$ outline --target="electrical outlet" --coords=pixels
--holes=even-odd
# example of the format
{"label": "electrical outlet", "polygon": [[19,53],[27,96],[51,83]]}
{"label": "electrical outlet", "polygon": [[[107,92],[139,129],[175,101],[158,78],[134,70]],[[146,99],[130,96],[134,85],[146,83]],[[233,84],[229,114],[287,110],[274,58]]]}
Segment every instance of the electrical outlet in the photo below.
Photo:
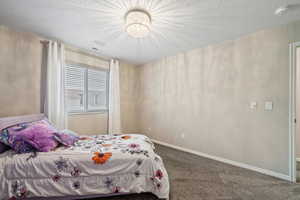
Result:
{"label": "electrical outlet", "polygon": [[273,109],[273,102],[271,101],[266,101],[265,104],[265,111],[272,111]]}
{"label": "electrical outlet", "polygon": [[256,110],[257,108],[257,102],[253,101],[254,102],[250,102],[250,109],[252,110]]}
{"label": "electrical outlet", "polygon": [[184,139],[185,137],[185,133],[181,133],[181,138]]}

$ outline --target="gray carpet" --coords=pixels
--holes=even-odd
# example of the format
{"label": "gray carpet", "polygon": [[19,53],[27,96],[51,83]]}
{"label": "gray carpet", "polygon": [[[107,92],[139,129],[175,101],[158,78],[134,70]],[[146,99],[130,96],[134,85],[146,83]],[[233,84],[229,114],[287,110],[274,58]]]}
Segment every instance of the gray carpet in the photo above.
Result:
{"label": "gray carpet", "polygon": [[[170,196],[170,200],[300,200],[300,185],[291,183],[258,173],[229,165],[219,162],[190,154],[179,151],[158,145],[156,145],[156,151],[163,159],[168,172],[171,186]],[[153,194],[137,194],[117,197],[99,198],[96,200],[158,200]]]}

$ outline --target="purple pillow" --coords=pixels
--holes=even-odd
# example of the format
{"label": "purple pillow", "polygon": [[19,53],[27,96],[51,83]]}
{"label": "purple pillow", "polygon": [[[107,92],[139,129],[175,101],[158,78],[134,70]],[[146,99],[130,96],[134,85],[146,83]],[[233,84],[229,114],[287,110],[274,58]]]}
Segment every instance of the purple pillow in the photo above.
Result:
{"label": "purple pillow", "polygon": [[22,136],[16,136],[14,140],[12,142],[11,146],[13,150],[17,153],[26,153],[33,152],[37,151],[34,147],[22,138]]}
{"label": "purple pillow", "polygon": [[8,140],[11,147],[18,153],[25,153],[33,151],[48,152],[52,150],[57,147],[58,144],[54,138],[54,133],[58,131],[53,127],[51,126],[47,120],[41,120],[35,122],[22,124],[16,125],[18,126],[11,127],[8,129],[9,133],[9,140]]}
{"label": "purple pillow", "polygon": [[0,141],[4,144],[8,146],[14,150],[18,153],[26,153],[36,151],[36,149],[26,142],[24,142],[21,136],[18,136],[18,131],[21,130],[22,130],[28,126],[28,123],[23,123],[21,124],[15,125],[10,127],[3,130],[2,131],[0,137]]}
{"label": "purple pillow", "polygon": [[0,142],[0,154],[5,152],[6,151],[10,149],[10,147],[9,146],[4,144],[5,143]]}
{"label": "purple pillow", "polygon": [[[45,118],[44,114],[35,114],[31,115],[26,115],[22,116],[10,117],[0,118],[0,142],[8,146],[9,146],[13,145],[8,142],[10,135],[9,128],[17,127],[21,128],[21,126],[25,126],[25,124],[26,124],[40,120],[44,119]],[[32,148],[29,144],[19,141],[18,144],[24,147],[24,149],[28,149]],[[0,148],[2,149],[3,145],[1,145]],[[0,150],[0,152],[3,151],[3,150]]]}

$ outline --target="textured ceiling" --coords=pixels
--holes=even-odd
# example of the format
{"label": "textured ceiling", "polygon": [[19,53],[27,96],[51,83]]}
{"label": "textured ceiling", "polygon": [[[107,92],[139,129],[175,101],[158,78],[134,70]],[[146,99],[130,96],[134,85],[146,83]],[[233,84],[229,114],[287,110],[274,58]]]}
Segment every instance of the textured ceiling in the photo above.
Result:
{"label": "textured ceiling", "polygon": [[[245,34],[264,28],[276,26],[300,19],[300,7],[296,6],[287,13],[280,17],[274,15],[274,11],[280,6],[288,4],[299,4],[300,0],[0,0],[0,24],[14,28],[21,31],[28,31],[37,33],[45,37],[58,39],[75,46],[86,49],[91,49],[96,46],[99,49],[98,54],[108,57],[112,57],[126,60],[138,64],[144,63],[158,59],[164,56],[173,55],[179,52],[238,37]],[[153,20],[150,35],[142,39],[133,39],[124,32],[124,15],[129,9],[139,7],[146,9],[151,15]]]}

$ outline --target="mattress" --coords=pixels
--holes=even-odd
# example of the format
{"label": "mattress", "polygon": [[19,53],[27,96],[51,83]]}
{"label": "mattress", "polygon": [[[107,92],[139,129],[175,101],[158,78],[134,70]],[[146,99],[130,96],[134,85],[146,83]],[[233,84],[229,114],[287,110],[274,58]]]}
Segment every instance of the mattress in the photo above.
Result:
{"label": "mattress", "polygon": [[150,192],[154,194],[159,198],[168,199],[169,195],[169,185],[168,176],[162,160],[154,151],[154,145],[146,136],[135,134],[113,136],[107,135],[90,136],[82,137],[73,147],[60,147],[54,151],[45,153],[40,152],[35,155],[31,153],[23,154],[15,154],[12,150],[0,155],[0,199],[41,197],[45,198],[50,197],[77,196],[133,193]]}

